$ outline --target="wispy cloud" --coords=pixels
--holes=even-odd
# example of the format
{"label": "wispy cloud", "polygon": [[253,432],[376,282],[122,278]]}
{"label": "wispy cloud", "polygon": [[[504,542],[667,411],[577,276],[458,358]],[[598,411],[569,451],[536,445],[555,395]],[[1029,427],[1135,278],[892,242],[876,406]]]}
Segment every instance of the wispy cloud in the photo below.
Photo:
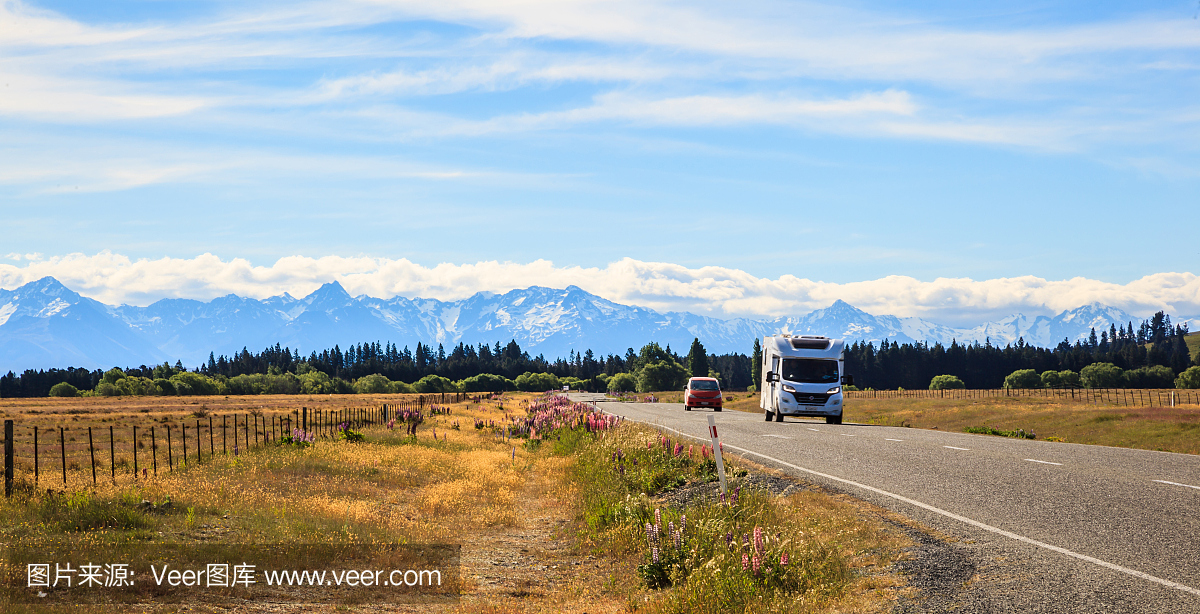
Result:
{"label": "wispy cloud", "polygon": [[692,268],[670,263],[641,261],[625,258],[601,267],[560,267],[545,259],[524,263],[490,261],[423,266],[404,259],[328,256],[317,258],[297,256],[281,258],[268,267],[237,258],[225,260],[209,253],[193,258],[132,259],[116,253],[102,252],[94,255],[74,254],[31,260],[23,266],[0,264],[0,287],[10,289],[49,275],[87,296],[109,303],[147,304],[160,298],[191,298],[205,300],[230,293],[259,298],[285,293],[302,297],[328,281],[338,280],[352,293],[384,298],[397,295],[454,300],[482,291],[499,292],[536,285],[562,288],[572,284],[616,302],[640,305],[663,311],[678,310],[724,317],[798,315],[843,299],[872,313],[924,317],[949,324],[970,324],[1015,313],[1050,314],[1095,302],[1121,308],[1141,317],[1161,309],[1179,315],[1200,315],[1200,276],[1190,273],[1157,273],[1122,285],[1085,278],[1049,280],[1031,276],[992,279],[940,278],[928,282],[905,276],[891,276],[859,282],[830,283],[786,275],[773,279],[754,276],[742,270],[716,266]]}

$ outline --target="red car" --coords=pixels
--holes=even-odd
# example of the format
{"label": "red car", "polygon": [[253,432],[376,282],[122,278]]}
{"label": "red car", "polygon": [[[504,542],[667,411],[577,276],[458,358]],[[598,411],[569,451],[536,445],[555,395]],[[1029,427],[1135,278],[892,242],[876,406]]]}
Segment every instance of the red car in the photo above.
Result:
{"label": "red car", "polygon": [[685,411],[698,407],[712,408],[714,411],[721,412],[723,400],[718,381],[714,378],[702,377],[694,377],[689,380],[684,392],[684,399]]}

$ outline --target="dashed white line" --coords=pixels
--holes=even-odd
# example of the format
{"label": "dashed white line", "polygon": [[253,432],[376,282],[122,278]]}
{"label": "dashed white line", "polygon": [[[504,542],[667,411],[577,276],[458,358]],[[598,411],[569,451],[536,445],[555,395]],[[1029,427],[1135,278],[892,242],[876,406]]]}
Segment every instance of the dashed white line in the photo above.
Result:
{"label": "dashed white line", "polygon": [[840,435],[845,436],[847,436],[852,437],[857,435],[851,434],[841,433]]}
{"label": "dashed white line", "polygon": [[783,435],[769,434],[765,434],[763,436],[765,437],[769,437],[783,439],[792,439],[792,437],[782,436]]}
{"label": "dashed white line", "polygon": [[[1200,596],[1200,589],[1195,588],[1112,563],[1001,529],[936,507],[925,503],[877,488],[789,463],[766,455],[732,445],[726,445],[730,449],[758,457],[804,472],[891,498],[964,523],[995,534],[1055,552],[1105,568],[1194,595]],[[658,427],[686,437],[695,437],[672,428],[663,426]]]}
{"label": "dashed white line", "polygon": [[1200,490],[1200,486],[1196,486],[1179,483],[1169,481],[1161,480],[1153,480],[1154,482],[1184,487]]}
{"label": "dashed white line", "polygon": [[952,446],[942,446],[945,448],[964,451],[969,451],[970,449]]}
{"label": "dashed white line", "polygon": [[905,440],[903,440],[897,439],[885,438],[886,441],[892,441],[901,442]]}
{"label": "dashed white line", "polygon": [[815,432],[821,432],[817,429],[809,428],[806,430],[809,430]]}
{"label": "dashed white line", "polygon": [[1061,466],[1064,464],[1060,463],[1033,459],[1027,459],[1029,458],[1023,460],[1027,461],[1037,463],[1053,465]]}

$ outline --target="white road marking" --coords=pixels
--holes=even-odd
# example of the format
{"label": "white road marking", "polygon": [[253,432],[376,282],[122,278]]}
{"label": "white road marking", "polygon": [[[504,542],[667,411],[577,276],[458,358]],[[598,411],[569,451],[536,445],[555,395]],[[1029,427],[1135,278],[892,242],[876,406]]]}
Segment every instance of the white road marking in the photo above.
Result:
{"label": "white road marking", "polygon": [[1053,465],[1062,466],[1063,464],[1061,463],[1031,459],[1023,459],[1026,461],[1037,463]]}
{"label": "white road marking", "polygon": [[843,433],[839,435],[846,436],[852,437],[857,435],[852,434],[849,434]]}
{"label": "white road marking", "polygon": [[[1017,534],[896,494],[846,479],[808,469],[759,453],[728,444],[724,447],[762,458],[794,469],[888,497],[1002,536],[1046,549],[1108,569],[1122,573],[1195,595],[1200,597],[1200,590],[1136,570],[1118,565]],[[699,439],[680,431],[660,425],[659,427],[693,439]]]}
{"label": "white road marking", "polygon": [[892,441],[901,442],[905,440],[895,439],[885,438],[885,440],[890,441]]}
{"label": "white road marking", "polygon": [[792,439],[792,437],[783,436],[774,434],[765,434],[762,436],[766,437],[770,437],[784,439]]}
{"label": "white road marking", "polygon": [[1171,485],[1186,487],[1195,489],[1200,490],[1200,486],[1196,486],[1179,483],[1162,480],[1152,480],[1155,482]]}
{"label": "white road marking", "polygon": [[964,451],[969,451],[970,449],[952,446],[942,446],[945,448]]}
{"label": "white road marking", "polygon": [[821,432],[817,429],[809,428],[807,430],[813,431],[816,432]]}

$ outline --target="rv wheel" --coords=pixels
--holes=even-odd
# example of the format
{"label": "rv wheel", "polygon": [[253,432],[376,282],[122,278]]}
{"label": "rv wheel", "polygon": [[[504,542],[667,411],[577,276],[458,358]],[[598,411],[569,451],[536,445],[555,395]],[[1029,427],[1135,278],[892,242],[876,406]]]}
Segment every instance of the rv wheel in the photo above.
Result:
{"label": "rv wheel", "polygon": [[773,414],[772,412],[766,410],[765,415],[765,421],[769,422],[772,420]]}
{"label": "rv wheel", "polygon": [[685,408],[684,406],[685,411],[691,411],[691,407],[685,404]]}
{"label": "rv wheel", "polygon": [[826,418],[827,424],[838,425],[842,424],[842,415],[840,414],[836,416],[829,416]]}
{"label": "rv wheel", "polygon": [[716,412],[721,412],[722,410],[722,408],[720,407],[715,407],[714,410]]}
{"label": "rv wheel", "polygon": [[780,411],[781,412],[776,412],[775,417],[775,421],[778,422],[784,422],[784,414]]}

